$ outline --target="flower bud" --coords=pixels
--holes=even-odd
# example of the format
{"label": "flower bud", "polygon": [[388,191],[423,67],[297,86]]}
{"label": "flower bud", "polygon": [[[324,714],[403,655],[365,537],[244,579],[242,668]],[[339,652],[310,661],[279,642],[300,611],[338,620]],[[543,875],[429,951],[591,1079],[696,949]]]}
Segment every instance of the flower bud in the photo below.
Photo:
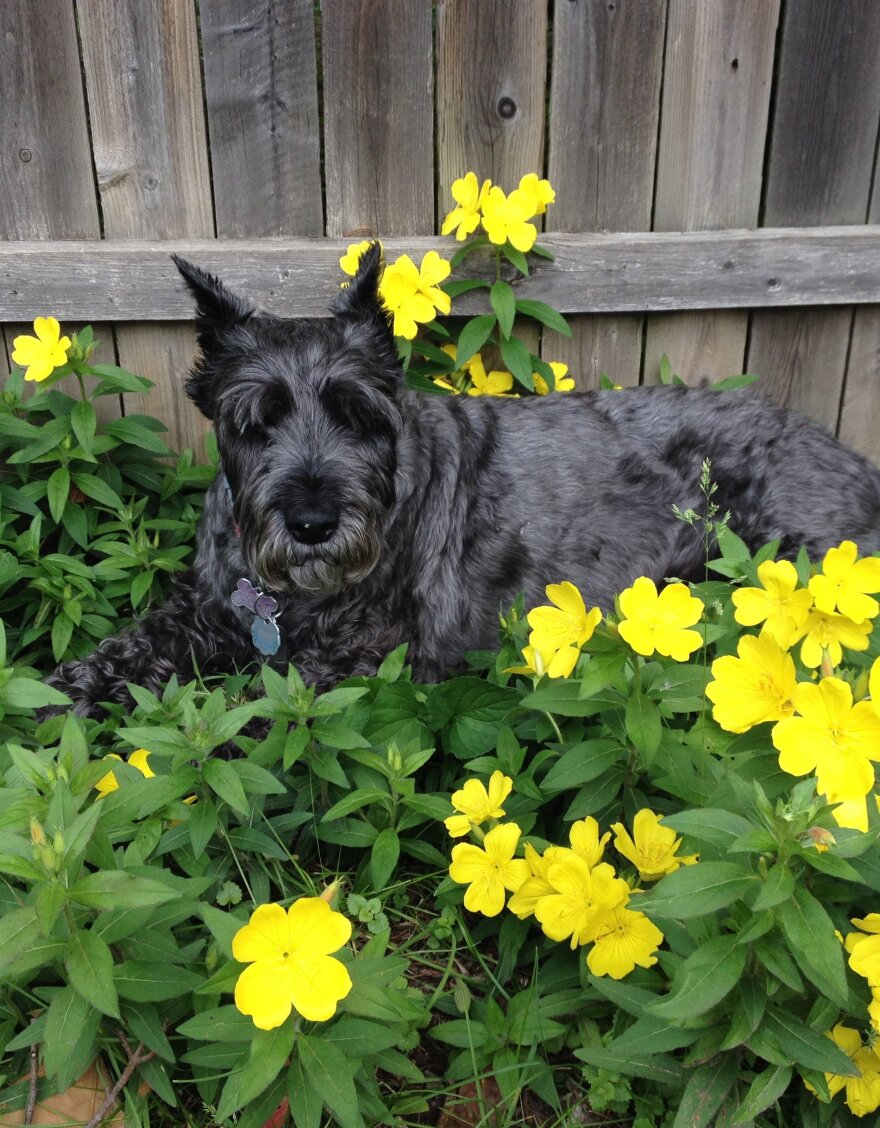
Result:
{"label": "flower bud", "polygon": [[33,815],[30,821],[30,835],[33,846],[44,846],[47,842],[45,832],[39,820]]}

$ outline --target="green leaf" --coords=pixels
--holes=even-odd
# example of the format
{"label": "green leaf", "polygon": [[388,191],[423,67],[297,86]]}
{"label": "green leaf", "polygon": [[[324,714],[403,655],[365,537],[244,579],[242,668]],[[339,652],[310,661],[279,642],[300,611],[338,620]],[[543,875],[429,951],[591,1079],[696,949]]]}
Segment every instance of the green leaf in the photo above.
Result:
{"label": "green leaf", "polygon": [[514,323],[516,311],[515,293],[509,283],[499,280],[492,285],[490,292],[490,302],[498,320],[499,328],[503,338],[510,338]]}
{"label": "green leaf", "polygon": [[577,682],[558,679],[553,684],[545,686],[525,695],[518,704],[522,707],[567,717],[588,717],[604,711],[610,707],[624,708],[624,699],[619,692],[611,690],[603,694],[592,694],[588,697],[581,697],[581,687]]}
{"label": "green leaf", "polygon": [[543,792],[555,792],[577,788],[597,778],[626,755],[627,751],[623,744],[619,741],[607,738],[596,738],[584,742],[580,742],[567,750],[553,763],[540,785]]}
{"label": "green leaf", "polygon": [[54,618],[51,631],[51,640],[53,655],[56,662],[61,660],[65,655],[71,639],[75,624],[63,611]]}
{"label": "green leaf", "polygon": [[48,937],[54,924],[67,901],[67,889],[61,882],[56,881],[41,883],[34,898],[34,905],[41,932],[44,936]]}
{"label": "green leaf", "polygon": [[359,1111],[357,1095],[352,1076],[352,1066],[343,1053],[335,1046],[316,1035],[301,1035],[297,1040],[298,1054],[304,1073],[316,1091],[320,1093],[324,1102],[338,1120],[341,1128],[363,1128],[363,1121]]}
{"label": "green leaf", "polygon": [[75,473],[73,477],[75,485],[87,496],[113,510],[117,511],[123,508],[122,500],[114,490],[105,482],[95,475],[86,473]]}
{"label": "green leaf", "polygon": [[572,330],[563,316],[557,311],[546,303],[530,299],[518,299],[516,303],[516,312],[534,319],[554,331],[568,337],[572,336]]}
{"label": "green leaf", "polygon": [[217,828],[218,822],[218,813],[216,805],[209,799],[204,798],[191,807],[187,825],[194,857],[197,859],[201,857],[207,845]]}
{"label": "green leaf", "polygon": [[118,997],[113,981],[113,957],[107,944],[94,931],[76,930],[69,938],[65,964],[71,986],[98,1010],[113,1017],[119,1017]]}
{"label": "green leaf", "polygon": [[859,1068],[830,1038],[817,1033],[789,1011],[775,1008],[769,1008],[763,1024],[770,1035],[774,1037],[780,1048],[795,1063],[814,1069],[849,1077],[859,1076]]}
{"label": "green leaf", "polygon": [[97,421],[95,409],[89,401],[80,400],[76,403],[71,411],[70,420],[71,425],[78,442],[86,454],[91,454],[92,443],[97,427]]}
{"label": "green leaf", "polygon": [[40,935],[40,927],[34,906],[28,906],[6,912],[0,919],[0,976],[10,964],[37,942]]}
{"label": "green leaf", "polygon": [[400,852],[400,844],[396,830],[392,827],[385,827],[377,836],[372,846],[370,858],[370,872],[374,890],[380,890],[387,884],[397,864]]}
{"label": "green leaf", "polygon": [[843,1007],[847,1007],[848,995],[843,949],[835,936],[834,925],[824,908],[802,884],[794,890],[794,896],[777,909],[777,916],[788,946],[803,972],[829,999]]}
{"label": "green leaf", "polygon": [[704,1128],[714,1122],[715,1114],[737,1080],[740,1066],[738,1055],[727,1053],[699,1066],[689,1074],[671,1128]]}
{"label": "green leaf", "polygon": [[229,762],[222,760],[211,758],[204,763],[203,777],[205,781],[219,797],[238,813],[247,816],[250,808],[241,781]]}
{"label": "green leaf", "polygon": [[640,895],[632,903],[633,907],[652,916],[681,920],[707,915],[727,906],[744,896],[759,879],[751,872],[734,863],[722,861],[714,862],[710,861],[683,867],[663,878],[652,891]]}
{"label": "green leaf", "polygon": [[525,344],[517,338],[502,338],[500,342],[500,351],[505,364],[516,380],[528,390],[534,392],[535,388],[531,355]]}
{"label": "green leaf", "polygon": [[314,1086],[305,1073],[298,1055],[294,1054],[287,1076],[287,1090],[290,1103],[290,1109],[296,1128],[321,1128],[323,1103],[320,1089]]}
{"label": "green leaf", "polygon": [[662,825],[670,827],[678,833],[688,835],[699,842],[726,848],[737,838],[752,829],[751,824],[741,816],[725,810],[710,808],[698,808],[674,813],[663,817]]}
{"label": "green leaf", "polygon": [[475,316],[466,323],[462,329],[456,345],[456,364],[459,369],[475,356],[486,342],[496,325],[496,318],[494,314]]}
{"label": "green leaf", "polygon": [[390,796],[388,790],[372,787],[370,788],[359,788],[345,796],[331,807],[321,818],[321,822],[330,822],[336,819],[347,816],[364,807],[376,804],[387,807],[390,801]]}
{"label": "green leaf", "polygon": [[60,466],[52,473],[47,484],[47,499],[53,520],[59,522],[66,506],[69,494],[70,480],[70,473],[66,467]]}
{"label": "green leaf", "polygon": [[20,677],[13,677],[0,688],[0,697],[8,707],[19,709],[36,709],[51,705],[71,705],[70,699],[60,691],[37,680]]}
{"label": "green leaf", "polygon": [[625,724],[627,735],[636,749],[642,756],[646,764],[650,764],[659,749],[662,736],[662,722],[656,705],[643,694],[636,691],[632,693],[627,702],[625,712]]}
{"label": "green leaf", "polygon": [[757,912],[770,909],[788,900],[791,896],[795,889],[795,878],[791,871],[782,863],[777,863],[768,871],[767,876],[752,905],[753,912]]}
{"label": "green leaf", "polygon": [[80,877],[69,890],[70,898],[80,904],[96,909],[142,908],[162,904],[179,898],[179,894],[162,882],[148,877],[137,877],[123,870],[103,870]]}
{"label": "green leaf", "polygon": [[116,988],[121,997],[136,1002],[150,1002],[182,998],[201,985],[203,981],[201,976],[186,969],[168,964],[149,961],[130,960],[114,966],[113,976]]}
{"label": "green leaf", "polygon": [[745,946],[737,946],[735,937],[727,935],[710,939],[688,957],[675,972],[672,992],[669,997],[650,1006],[651,1013],[673,1020],[682,1020],[705,1013],[722,1000],[736,985],[743,973],[748,952]]}
{"label": "green leaf", "polygon": [[256,1029],[251,1018],[243,1014],[233,1005],[229,1004],[205,1010],[177,1026],[178,1033],[192,1039],[216,1042],[246,1044],[250,1042]]}
{"label": "green leaf", "polygon": [[93,1061],[95,1054],[94,1042],[100,1019],[98,1012],[70,985],[56,991],[49,1006],[43,1051],[43,1060],[47,1074],[60,1092],[68,1089]]}
{"label": "green leaf", "polygon": [[745,1125],[757,1118],[758,1114],[773,1105],[786,1091],[793,1075],[792,1067],[779,1065],[764,1070],[755,1077],[745,1097],[736,1112],[732,1125]]}
{"label": "green leaf", "polygon": [[[271,1030],[257,1030],[253,1038],[250,1058],[245,1065],[240,1077],[239,1108],[245,1105],[260,1095],[279,1075],[283,1069],[292,1049],[296,1032],[295,1020],[292,1015],[280,1026]],[[233,1110],[227,1108],[225,1113],[218,1109],[217,1120]]]}
{"label": "green leaf", "polygon": [[161,455],[168,455],[172,453],[169,447],[151,430],[135,419],[123,418],[108,422],[104,426],[104,430],[112,436],[139,448]]}

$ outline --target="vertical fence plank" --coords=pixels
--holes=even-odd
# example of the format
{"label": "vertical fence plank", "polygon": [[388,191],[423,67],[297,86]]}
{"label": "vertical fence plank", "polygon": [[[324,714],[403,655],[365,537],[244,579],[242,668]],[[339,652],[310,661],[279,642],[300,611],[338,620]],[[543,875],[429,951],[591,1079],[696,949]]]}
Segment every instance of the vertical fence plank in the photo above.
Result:
{"label": "vertical fence plank", "polygon": [[[654,229],[663,231],[755,226],[758,219],[763,162],[780,0],[670,0],[654,220]],[[661,354],[668,354],[674,369],[689,383],[708,375],[712,379],[742,371],[746,345],[747,315],[739,313],[696,313],[650,317],[648,323],[644,377],[647,383],[656,379]]]}
{"label": "vertical fence plank", "polygon": [[[106,237],[130,237],[167,239],[213,235],[213,226],[196,23],[193,5],[189,0],[77,0],[96,166]],[[126,401],[135,410],[157,415],[169,428],[169,442],[174,446],[191,446],[200,451],[206,426],[204,421],[182,393],[182,379],[195,353],[194,335],[191,327],[131,325],[118,328],[117,341],[120,363],[155,381],[156,386],[144,396],[131,396]]]}
{"label": "vertical fence plank", "polygon": [[543,172],[545,116],[547,21],[547,0],[441,0],[437,5],[437,89],[438,211],[442,215],[453,205],[449,192],[452,182],[471,169],[481,178],[488,177],[510,192],[526,172]]}
{"label": "vertical fence plank", "polygon": [[[438,214],[440,218],[454,206],[450,191],[452,181],[473,170],[479,179],[489,178],[510,193],[525,173],[536,172],[543,176],[546,96],[547,0],[442,0],[437,5],[437,106]],[[523,325],[516,333],[533,353],[538,353],[541,335],[535,328]]]}
{"label": "vertical fence plank", "polygon": [[[582,3],[556,4],[553,20],[548,175],[558,194],[548,219],[548,228],[561,231],[642,231],[650,228],[667,0],[588,0]],[[570,339],[545,331],[542,344],[546,357],[567,362],[580,388],[596,387],[602,370],[621,384],[638,384],[641,358],[643,316],[585,317],[570,318],[574,334]]]}
{"label": "vertical fence plank", "polygon": [[[0,6],[0,103],[4,108],[0,121],[0,235],[4,239],[71,239],[100,237],[100,225],[93,174],[72,0],[49,0],[38,6],[30,0],[9,0]],[[5,347],[0,349],[4,375],[9,369],[8,360],[16,335],[33,332],[31,325],[7,325],[3,332]],[[95,405],[101,419],[119,416],[119,397],[103,397]],[[79,396],[76,381],[64,381],[58,386],[69,394]],[[97,359],[113,360],[112,340]],[[96,326],[96,337],[109,337],[109,327]],[[34,316],[53,314],[51,309],[34,309]]]}
{"label": "vertical fence plank", "polygon": [[199,8],[217,233],[219,237],[318,236],[324,234],[320,166],[320,142],[313,0],[201,0]]}
{"label": "vertical fence plank", "polygon": [[[848,0],[829,6],[821,0],[801,0],[786,6],[763,222],[769,226],[862,223],[866,220],[880,113],[880,21],[874,0]],[[852,321],[852,312],[845,308],[784,311],[782,315],[766,311],[753,314],[748,369],[764,376],[763,389],[779,401],[794,406],[833,429],[837,422]]]}
{"label": "vertical fence plank", "polygon": [[[880,439],[877,422],[880,417],[880,306],[864,306],[855,310],[839,427],[840,438],[880,464]],[[880,151],[878,150],[874,171],[872,204],[867,222],[876,224],[880,221]]]}
{"label": "vertical fence plank", "polygon": [[322,30],[327,234],[428,234],[434,231],[433,198],[433,125],[432,12],[429,0],[373,0],[368,4],[352,3],[348,0],[322,0]]}

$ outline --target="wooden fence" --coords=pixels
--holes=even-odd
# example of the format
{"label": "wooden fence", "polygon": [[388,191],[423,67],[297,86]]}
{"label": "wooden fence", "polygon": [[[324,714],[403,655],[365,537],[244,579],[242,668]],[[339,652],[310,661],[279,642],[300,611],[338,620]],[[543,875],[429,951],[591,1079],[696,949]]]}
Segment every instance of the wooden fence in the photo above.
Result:
{"label": "wooden fence", "polygon": [[662,353],[690,383],[748,370],[761,375],[766,394],[803,410],[880,460],[880,181],[877,156],[880,119],[880,6],[873,0],[385,0],[2,0],[0,15],[0,356],[2,369],[23,321],[51,312],[70,325],[91,320],[104,343],[102,355],[156,380],[156,388],[133,407],[162,417],[175,444],[200,446],[204,425],[182,394],[181,379],[194,353],[191,307],[167,255],[175,249],[207,266],[278,313],[319,314],[340,280],[336,259],[350,236],[379,233],[392,251],[433,247],[452,180],[470,168],[510,189],[526,171],[546,173],[558,192],[544,241],[558,254],[522,287],[572,314],[572,340],[544,333],[542,354],[569,363],[581,387],[594,387],[602,370],[622,384],[654,381]]}

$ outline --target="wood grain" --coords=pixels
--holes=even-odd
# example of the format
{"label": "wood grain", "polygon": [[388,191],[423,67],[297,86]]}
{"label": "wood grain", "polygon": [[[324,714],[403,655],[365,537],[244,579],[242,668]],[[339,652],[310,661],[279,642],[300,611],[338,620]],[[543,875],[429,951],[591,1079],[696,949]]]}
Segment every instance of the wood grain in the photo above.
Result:
{"label": "wood grain", "polygon": [[217,234],[222,237],[322,235],[323,228],[314,8],[313,0],[201,0],[199,8]]}
{"label": "wood grain", "polygon": [[[801,0],[786,6],[779,63],[778,86],[767,175],[764,222],[775,226],[864,222],[867,216],[880,114],[880,20],[873,0],[849,0],[829,6],[820,0]],[[768,395],[834,427],[838,419],[853,318],[847,311],[807,310],[781,317],[761,310],[753,315],[748,358],[748,370],[762,374]]]}
{"label": "wood grain", "polygon": [[[107,238],[178,239],[214,235],[197,29],[193,5],[175,0],[77,0],[94,157]],[[191,333],[148,327],[134,333],[123,327],[116,332],[119,363],[156,382],[149,394],[127,396],[128,409],[179,421],[170,434],[170,445],[201,450],[206,424],[191,404],[182,410],[179,383],[194,352]]]}
{"label": "wood grain", "polygon": [[373,0],[369,3],[353,3],[349,0],[322,0],[322,30],[327,232],[332,235],[428,234],[434,230],[433,201],[433,109],[432,8],[430,0]]}
{"label": "wood grain", "polygon": [[[549,302],[564,312],[668,311],[880,302],[880,225],[843,227],[678,233],[545,234],[541,241],[554,255],[556,261],[536,260],[529,278],[517,283],[518,294]],[[324,316],[341,280],[338,262],[345,240],[176,240],[172,241],[0,242],[0,321],[26,318],[38,300],[47,302],[62,320],[189,320],[193,304],[169,258],[172,250],[219,275],[232,287],[274,313],[301,316]],[[395,238],[384,240],[388,258],[406,252],[418,257],[432,248],[449,253],[450,240],[432,237]],[[494,277],[494,259],[469,258],[466,273]],[[456,311],[468,313],[483,308],[484,298],[472,293],[456,300]]]}
{"label": "wood grain", "polygon": [[[555,231],[642,231],[650,229],[652,210],[667,0],[588,0],[577,4],[559,4],[554,8],[548,175],[558,195],[548,220]],[[567,363],[580,388],[596,387],[603,371],[622,384],[638,384],[641,361],[643,316],[601,317],[582,316],[572,319],[572,338],[545,331],[542,343],[543,356]]]}
{"label": "wood grain", "polygon": [[[657,230],[695,230],[756,226],[758,219],[779,0],[670,0],[653,227]],[[685,381],[698,383],[707,373],[713,378],[743,371],[748,319],[744,314],[712,314],[648,319],[643,378],[648,383],[656,381],[661,356],[666,353]]]}

